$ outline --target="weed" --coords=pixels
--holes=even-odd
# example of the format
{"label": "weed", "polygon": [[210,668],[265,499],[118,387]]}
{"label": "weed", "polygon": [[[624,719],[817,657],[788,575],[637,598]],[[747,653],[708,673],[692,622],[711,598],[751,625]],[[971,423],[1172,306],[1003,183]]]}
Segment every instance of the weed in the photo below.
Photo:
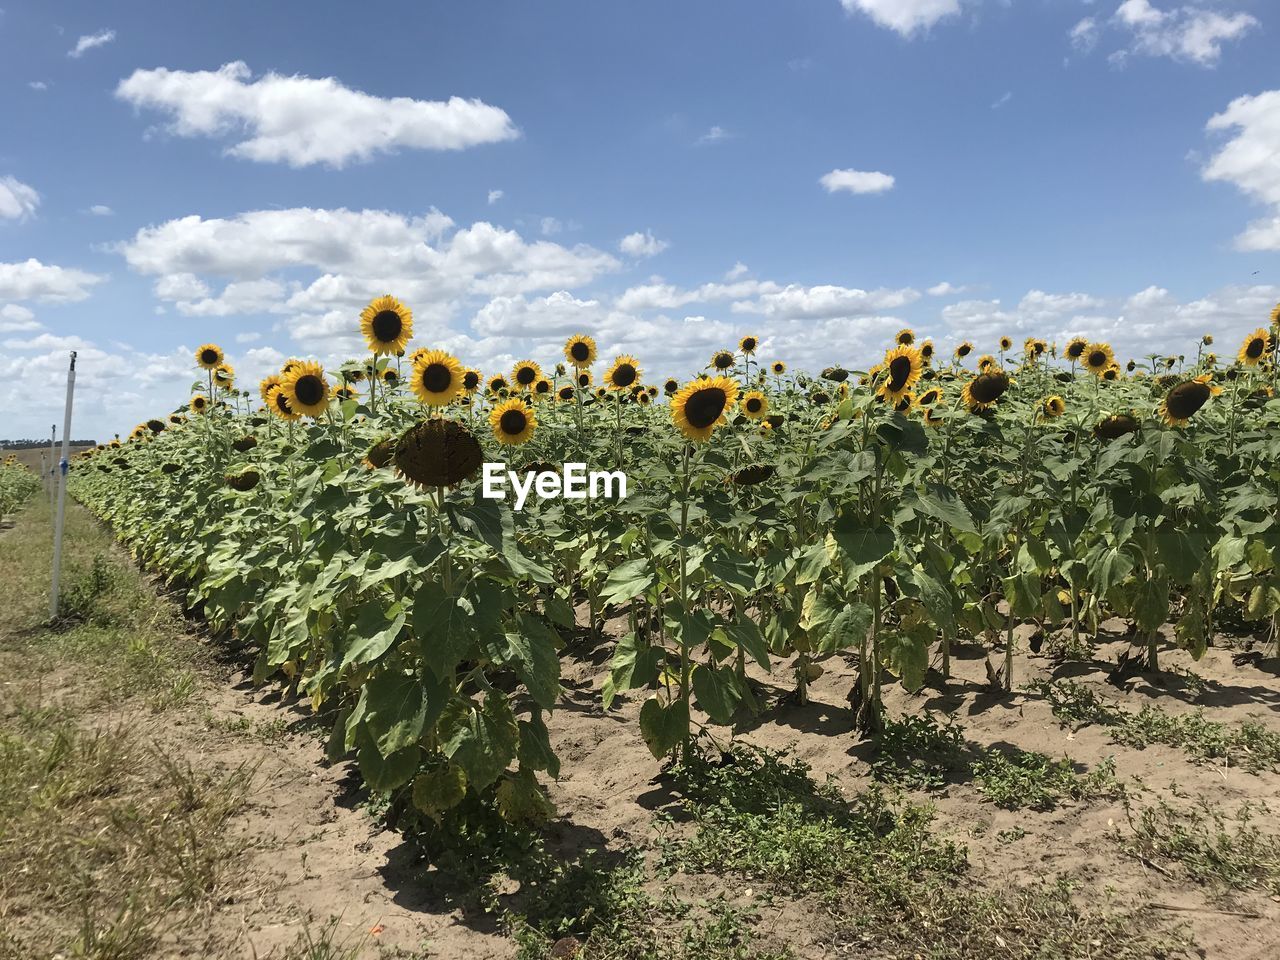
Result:
{"label": "weed", "polygon": [[972,769],[980,791],[988,800],[1008,809],[1028,808],[1047,811],[1065,801],[1077,801],[1103,797],[1123,797],[1123,786],[1116,780],[1114,758],[1106,758],[1087,774],[1077,774],[1070,759],[1055,760],[1041,753],[1018,751],[1008,754],[992,751],[984,758],[974,761]]}
{"label": "weed", "polygon": [[877,780],[915,789],[941,789],[950,777],[965,770],[968,765],[963,754],[965,746],[962,728],[949,717],[941,726],[931,714],[905,716],[900,719],[886,718],[885,723],[875,742],[877,756],[872,762],[873,774]]}

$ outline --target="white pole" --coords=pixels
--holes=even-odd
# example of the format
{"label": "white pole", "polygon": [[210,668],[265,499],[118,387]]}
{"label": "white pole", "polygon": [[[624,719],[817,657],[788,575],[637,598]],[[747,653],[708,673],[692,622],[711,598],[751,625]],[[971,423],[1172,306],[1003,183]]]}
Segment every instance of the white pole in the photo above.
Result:
{"label": "white pole", "polygon": [[49,450],[48,469],[45,479],[49,494],[51,513],[55,505],[55,497],[57,484],[56,475],[56,467],[57,459],[55,446],[56,442],[56,423],[51,428],[51,441]]}
{"label": "white pole", "polygon": [[72,351],[70,355],[62,445],[62,456],[58,466],[60,477],[56,514],[50,608],[50,619],[56,619],[58,613],[59,587],[67,479],[69,468],[69,439],[71,427],[75,373],[76,352]]}

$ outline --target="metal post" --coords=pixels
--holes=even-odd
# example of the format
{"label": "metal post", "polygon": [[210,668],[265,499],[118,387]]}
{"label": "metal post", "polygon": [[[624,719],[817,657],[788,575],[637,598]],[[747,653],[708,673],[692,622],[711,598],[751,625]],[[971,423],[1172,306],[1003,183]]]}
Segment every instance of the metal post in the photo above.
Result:
{"label": "metal post", "polygon": [[53,551],[53,562],[50,607],[50,619],[56,619],[58,613],[59,587],[67,479],[69,468],[69,447],[75,378],[76,351],[70,353],[70,363],[68,375],[62,446],[62,456],[58,466],[60,480],[58,492]]}
{"label": "metal post", "polygon": [[48,471],[44,476],[49,493],[51,515],[55,505],[57,481],[56,468],[57,459],[55,446],[56,442],[56,423],[51,428],[51,439],[48,462]]}

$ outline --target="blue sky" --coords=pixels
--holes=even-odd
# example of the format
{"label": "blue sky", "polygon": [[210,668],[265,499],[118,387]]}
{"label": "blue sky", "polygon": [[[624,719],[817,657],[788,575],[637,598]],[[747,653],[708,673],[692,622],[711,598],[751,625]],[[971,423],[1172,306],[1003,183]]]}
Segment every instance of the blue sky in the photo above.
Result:
{"label": "blue sky", "polygon": [[1124,354],[1182,350],[1205,329],[1230,341],[1262,322],[1280,295],[1280,65],[1273,53],[1280,10],[1262,0],[690,0],[672,2],[310,3],[0,2],[0,436],[43,435],[58,416],[67,349],[81,351],[82,402],[74,434],[103,437],[180,403],[188,388],[190,350],[209,339],[224,345],[247,387],[289,355],[337,361],[356,353],[355,315],[372,294],[395,292],[416,310],[417,343],[444,346],[487,371],[525,355],[553,363],[567,331],[595,332],[604,353],[635,352],[652,378],[698,370],[714,349],[750,331],[793,367],[866,362],[903,323],[945,344],[1013,335],[1108,337]]}

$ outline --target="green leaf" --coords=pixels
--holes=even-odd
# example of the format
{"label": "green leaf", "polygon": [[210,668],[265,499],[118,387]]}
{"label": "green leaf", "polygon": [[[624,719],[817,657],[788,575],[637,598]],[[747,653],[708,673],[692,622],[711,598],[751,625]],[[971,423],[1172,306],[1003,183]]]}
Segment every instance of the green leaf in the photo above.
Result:
{"label": "green leaf", "polygon": [[955,530],[968,533],[976,533],[977,529],[968,510],[958,496],[951,488],[938,483],[928,483],[925,492],[919,495],[913,506],[916,510],[940,520]]}
{"label": "green leaf", "polygon": [[624,562],[610,571],[601,594],[602,602],[612,605],[620,605],[642,594],[654,584],[655,576],[652,565],[648,559],[643,557]]}
{"label": "green leaf", "polygon": [[748,595],[757,589],[756,566],[743,557],[729,553],[725,548],[717,546],[703,561],[703,569],[711,579],[741,595]]}
{"label": "green leaf", "polygon": [[690,729],[689,706],[686,700],[676,700],[665,706],[654,696],[646,700],[641,708],[639,718],[641,734],[652,755],[658,759],[662,759],[688,738]]}
{"label": "green leaf", "polygon": [[450,703],[441,719],[442,749],[445,755],[460,765],[477,791],[482,791],[496,780],[516,757],[519,740],[519,729],[506,697],[490,691],[485,697],[482,708],[471,700],[455,699]]}
{"label": "green leaf", "polygon": [[712,722],[719,724],[729,724],[741,698],[741,693],[736,682],[736,677],[731,669],[717,667],[713,665],[696,664],[693,671],[692,682],[694,695],[698,706],[707,713]]}
{"label": "green leaf", "polygon": [[848,514],[837,521],[831,534],[849,560],[847,571],[848,581],[851,586],[884,559],[894,549],[896,542],[893,530],[886,525],[865,526]]}
{"label": "green leaf", "polygon": [[880,637],[881,655],[888,663],[891,670],[898,676],[903,687],[910,692],[915,692],[923,686],[928,664],[928,646],[934,635],[932,630],[926,623],[909,630],[889,631]]}
{"label": "green leaf", "polygon": [[550,744],[548,731],[541,714],[535,711],[529,720],[521,720],[518,724],[519,734],[518,757],[521,766],[534,770],[546,770],[554,779],[560,776],[560,762]]}
{"label": "green leaf", "polygon": [[386,756],[381,753],[369,732],[362,726],[356,730],[355,745],[359,767],[367,786],[376,793],[386,793],[408,782],[417,770],[420,759],[420,748],[415,744]]}
{"label": "green leaf", "polygon": [[427,581],[420,588],[415,598],[413,608],[413,623],[423,661],[434,675],[442,679],[451,679],[458,663],[465,659],[473,646],[474,636],[471,626],[471,609],[458,598],[449,596],[438,581]]}
{"label": "green leaf", "polygon": [[360,722],[384,757],[416,743],[425,730],[433,726],[451,695],[449,685],[430,678],[422,678],[399,669],[377,671],[369,677],[362,692],[363,710]]}
{"label": "green leaf", "polygon": [[421,773],[414,780],[412,794],[413,803],[420,810],[439,822],[441,814],[455,806],[463,800],[466,794],[467,778],[462,768],[455,764],[447,762],[432,770]]}
{"label": "green leaf", "polygon": [[748,617],[744,616],[741,620],[725,625],[724,629],[729,638],[757,662],[761,667],[768,672],[771,668],[766,641],[757,624]]}
{"label": "green leaf", "polygon": [[1148,633],[1156,630],[1168,619],[1169,609],[1169,583],[1167,578],[1161,576],[1139,581],[1132,609],[1134,624],[1141,632]]}
{"label": "green leaf", "polygon": [[841,607],[831,621],[829,627],[821,637],[815,637],[814,651],[822,656],[858,647],[865,638],[874,618],[874,612],[866,603],[856,602]]}
{"label": "green leaf", "polygon": [[358,607],[347,631],[346,651],[343,662],[344,668],[353,664],[363,664],[375,662],[386,653],[399,636],[405,623],[406,618],[400,603],[394,603],[388,610],[381,601],[368,601]]}

